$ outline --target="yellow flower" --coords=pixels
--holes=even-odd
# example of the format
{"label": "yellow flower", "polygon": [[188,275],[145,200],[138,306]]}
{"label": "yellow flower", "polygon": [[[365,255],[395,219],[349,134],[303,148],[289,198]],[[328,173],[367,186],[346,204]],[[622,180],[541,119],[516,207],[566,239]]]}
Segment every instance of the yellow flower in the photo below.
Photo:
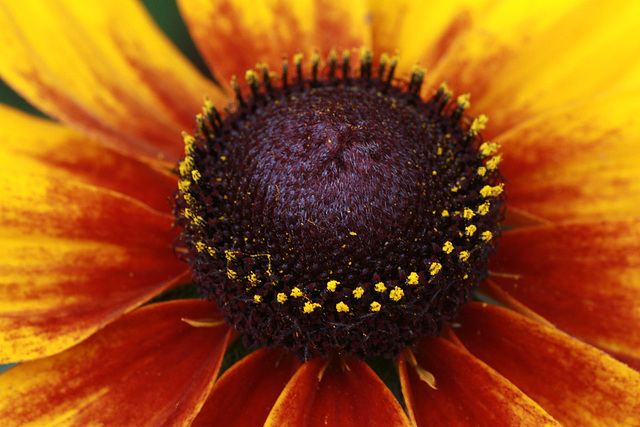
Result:
{"label": "yellow flower", "polygon": [[[178,5],[192,37],[220,86],[201,75],[165,37],[138,1],[4,0],[0,6],[0,78],[54,121],[37,118],[4,105],[0,107],[0,363],[21,363],[0,375],[0,418],[5,424],[224,425],[343,424],[367,419],[385,425],[476,424],[479,419],[491,424],[633,425],[640,411],[640,207],[640,44],[636,42],[640,3],[632,1],[594,2],[583,0],[551,2],[461,0],[433,2],[404,1],[292,2],[181,0]],[[302,363],[290,352],[278,348],[258,349],[235,363],[218,378],[222,361],[236,334],[211,302],[194,299],[144,303],[191,280],[191,271],[174,253],[174,217],[167,201],[178,187],[186,190],[204,178],[188,158],[176,167],[184,152],[182,131],[192,132],[205,97],[221,111],[234,100],[233,75],[244,76],[246,70],[281,70],[283,54],[288,54],[290,76],[295,76],[295,53],[311,61],[332,58],[331,50],[372,61],[374,73],[383,53],[399,53],[395,78],[409,79],[414,63],[426,68],[420,94],[430,98],[443,83],[461,97],[470,132],[491,143],[478,148],[481,155],[491,156],[499,143],[501,157],[484,167],[483,176],[498,165],[507,185],[490,184],[481,196],[487,198],[469,214],[443,206],[433,211],[439,221],[473,221],[486,216],[503,189],[509,198],[502,236],[482,230],[438,243],[438,274],[422,274],[417,284],[388,283],[389,295],[367,288],[349,288],[343,278],[333,293],[335,316],[349,316],[361,305],[370,317],[384,315],[390,303],[400,310],[430,280],[440,280],[463,251],[459,243],[472,237],[498,247],[489,265],[490,277],[480,284],[476,299],[500,303],[471,302],[450,320],[441,337],[427,337],[395,359],[405,407],[366,363],[354,357],[336,354]],[[302,282],[290,285],[279,306],[300,304],[309,320],[321,316],[325,306],[309,299]],[[203,239],[191,242],[199,255],[228,259],[228,280],[243,275],[233,250],[221,254]],[[246,306],[262,308],[267,298],[255,273],[245,285],[255,293]],[[193,178],[189,187],[172,172],[179,169]],[[344,238],[366,243],[368,236],[354,232]],[[204,218],[193,210],[189,219],[204,227]],[[464,194],[466,182],[458,182],[455,194]],[[467,265],[479,256],[470,250]]]}

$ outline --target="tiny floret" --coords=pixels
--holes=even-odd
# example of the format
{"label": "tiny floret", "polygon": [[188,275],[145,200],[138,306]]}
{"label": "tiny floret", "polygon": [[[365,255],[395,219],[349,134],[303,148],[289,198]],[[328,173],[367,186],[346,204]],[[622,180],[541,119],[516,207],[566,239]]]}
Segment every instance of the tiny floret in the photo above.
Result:
{"label": "tiny floret", "polygon": [[449,254],[454,250],[454,246],[451,241],[447,241],[443,246],[443,248],[442,248],[445,253]]}
{"label": "tiny floret", "polygon": [[339,312],[349,312],[349,307],[343,302],[338,302],[340,303],[336,304],[336,310]]}
{"label": "tiny floret", "polygon": [[429,271],[430,275],[434,276],[435,275],[441,270],[442,266],[440,263],[435,262],[433,263],[432,263],[429,269]]}
{"label": "tiny floret", "polygon": [[380,293],[385,292],[387,288],[383,282],[378,282],[380,283],[375,284],[375,291]]}
{"label": "tiny floret", "polygon": [[415,272],[411,272],[408,277],[407,279],[407,283],[410,285],[417,285],[419,282],[419,275]]}
{"label": "tiny floret", "polygon": [[364,293],[364,289],[363,288],[359,286],[352,291],[353,296],[357,299],[360,299]]}
{"label": "tiny floret", "polygon": [[390,299],[391,299],[397,302],[398,301],[402,299],[404,295],[404,291],[400,287],[396,287],[390,291],[389,295]]}
{"label": "tiny floret", "polygon": [[472,209],[468,208],[465,207],[463,211],[463,217],[466,219],[471,219],[475,214]]}
{"label": "tiny floret", "polygon": [[307,301],[304,306],[303,308],[303,312],[307,314],[311,313],[317,308],[321,307],[321,305],[317,303],[312,303]]}
{"label": "tiny floret", "polygon": [[375,301],[370,304],[370,311],[375,312],[379,312],[381,308],[381,304],[378,302]]}
{"label": "tiny floret", "polygon": [[490,207],[490,202],[486,202],[484,203],[478,207],[477,213],[482,216],[487,215],[485,214],[489,213]]}
{"label": "tiny floret", "polygon": [[477,228],[474,224],[467,226],[465,229],[465,234],[470,237],[471,236],[476,232]]}
{"label": "tiny floret", "polygon": [[470,253],[467,251],[462,251],[461,253],[460,251],[459,257],[460,261],[464,262],[468,260],[470,256]]}
{"label": "tiny floret", "polygon": [[341,283],[335,280],[330,280],[327,284],[327,289],[331,292],[335,292],[337,285],[338,285]]}
{"label": "tiny floret", "polygon": [[296,287],[294,288],[293,288],[290,294],[292,297],[297,298],[301,297],[303,296],[303,292],[298,288]]}
{"label": "tiny floret", "polygon": [[281,292],[282,293],[278,293],[277,298],[278,302],[282,304],[286,302],[287,300],[287,296],[286,294]]}
{"label": "tiny floret", "polygon": [[254,303],[261,303],[262,301],[262,297],[259,295],[254,295],[253,299]]}
{"label": "tiny floret", "polygon": [[504,188],[504,184],[502,183],[496,186],[491,186],[487,185],[483,187],[480,191],[480,193],[483,197],[487,198],[492,197],[496,197],[502,193]]}
{"label": "tiny floret", "polygon": [[482,240],[486,242],[490,241],[493,237],[493,233],[491,231],[487,230],[488,231],[484,231],[481,236]]}

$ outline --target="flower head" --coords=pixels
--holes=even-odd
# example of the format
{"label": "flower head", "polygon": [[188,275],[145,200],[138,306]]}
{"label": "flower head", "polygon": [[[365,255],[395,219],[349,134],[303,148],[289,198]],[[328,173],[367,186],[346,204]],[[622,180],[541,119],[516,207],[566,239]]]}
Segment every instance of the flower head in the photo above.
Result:
{"label": "flower head", "polygon": [[[178,2],[186,24],[218,84],[206,79],[169,43],[137,1],[88,2],[6,1],[0,7],[0,77],[54,121],[39,119],[2,105],[0,112],[1,147],[0,362],[22,362],[0,376],[0,418],[11,424],[238,424],[247,425],[378,423],[383,425],[487,423],[506,424],[630,425],[640,411],[640,268],[638,103],[640,99],[640,47],[634,40],[640,9],[636,2],[537,4],[518,2],[402,2],[392,7],[383,2],[240,2],[193,0]],[[159,295],[172,300],[193,278],[207,300],[150,301]],[[246,352],[236,339],[241,333],[261,349]],[[370,354],[390,357],[394,364],[370,358]],[[509,202],[502,227],[496,224]],[[473,291],[476,300],[460,308]]]}

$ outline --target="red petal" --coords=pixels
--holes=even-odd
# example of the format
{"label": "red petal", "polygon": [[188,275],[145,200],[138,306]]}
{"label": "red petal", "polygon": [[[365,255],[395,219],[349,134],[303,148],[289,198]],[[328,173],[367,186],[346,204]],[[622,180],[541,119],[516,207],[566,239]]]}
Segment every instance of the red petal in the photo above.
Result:
{"label": "red petal", "polygon": [[170,208],[167,198],[171,195],[177,186],[175,177],[130,157],[120,154],[73,130],[54,122],[34,117],[14,109],[0,105],[0,166],[5,172],[30,173],[80,181],[119,192],[133,197],[162,212],[168,212]]}
{"label": "red petal", "polygon": [[249,355],[232,366],[218,381],[212,393],[209,397],[192,425],[197,426],[229,426],[233,425],[244,426],[262,426],[278,397],[300,365],[298,359],[291,353],[278,350],[261,349]]}
{"label": "red petal", "polygon": [[640,222],[630,220],[570,223],[514,230],[505,233],[498,252],[490,267],[493,274],[492,280],[519,301],[560,328],[571,334],[598,346],[640,360],[640,311],[638,307],[640,296]]}
{"label": "red petal", "polygon": [[459,324],[455,331],[466,348],[509,380],[540,405],[550,414],[563,424],[584,426],[631,425],[636,422],[640,413],[640,374],[602,352],[553,328],[549,328],[509,310],[486,304],[472,303],[463,309],[456,320]]}
{"label": "red petal", "polygon": [[419,367],[431,373],[435,378],[437,389],[431,388],[425,381],[421,380],[415,368],[402,356],[399,362],[400,377],[408,411],[418,426],[448,426],[457,425],[490,426],[525,425],[546,425],[555,423],[552,417],[510,382],[472,355],[441,338],[429,338],[421,341],[415,354]]}
{"label": "red petal", "polygon": [[215,0],[185,0],[178,2],[184,17],[196,44],[221,84],[227,85],[232,76],[244,77],[245,70],[254,69],[257,64],[268,64],[271,70],[281,73],[282,54],[292,55],[301,51],[309,61],[312,54],[317,52],[325,57],[331,48],[339,49],[340,56],[343,49],[359,48],[364,45],[370,46],[370,21],[367,14],[367,5],[361,0],[342,2],[319,0],[307,0],[292,2],[270,2]]}
{"label": "red petal", "polygon": [[0,221],[3,225],[0,229],[0,310],[0,363],[33,359],[57,353],[81,341],[108,323],[176,283],[186,272],[186,266],[175,257],[172,250],[174,235],[171,231],[172,217],[159,214],[141,203],[114,192],[67,181],[16,174],[0,174]]}
{"label": "red petal", "polygon": [[328,360],[317,358],[302,365],[279,397],[264,426],[280,426],[285,425],[302,426],[315,426],[338,425],[346,427],[351,426],[410,426],[409,422],[401,407],[391,392],[369,367],[363,362],[350,357],[335,356]]}
{"label": "red petal", "polygon": [[0,44],[2,48],[0,59],[0,74],[7,83],[44,112],[121,149],[154,158],[162,157],[174,162],[183,152],[181,131],[193,129],[194,115],[201,109],[204,94],[223,103],[226,98],[217,87],[206,81],[155,25],[142,5],[131,0],[115,0],[91,3],[63,0],[52,2],[5,0],[0,11]]}
{"label": "red petal", "polygon": [[[24,425],[28,423],[50,425],[73,421],[73,425],[188,425],[194,418],[212,387],[218,372],[231,332],[212,304],[194,300],[181,300],[147,306],[123,317],[81,344],[60,354],[42,360],[24,363],[11,369],[0,377],[0,418],[11,425]],[[216,317],[220,323],[218,327],[195,328],[182,321],[184,317]]]}

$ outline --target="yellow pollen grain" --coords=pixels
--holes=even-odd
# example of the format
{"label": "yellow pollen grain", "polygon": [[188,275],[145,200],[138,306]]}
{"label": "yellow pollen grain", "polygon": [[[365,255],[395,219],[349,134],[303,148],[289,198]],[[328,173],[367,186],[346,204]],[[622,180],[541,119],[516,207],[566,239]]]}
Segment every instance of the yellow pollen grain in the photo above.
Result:
{"label": "yellow pollen grain", "polygon": [[179,163],[179,172],[181,177],[186,177],[190,174],[194,167],[194,159],[190,156],[186,156],[184,160]]}
{"label": "yellow pollen grain", "polygon": [[186,193],[190,187],[191,181],[187,180],[180,180],[178,183],[179,190],[183,193]]}
{"label": "yellow pollen grain", "polygon": [[286,294],[284,293],[278,293],[277,297],[277,301],[282,304],[286,302],[287,300],[288,299]]}
{"label": "yellow pollen grain", "polygon": [[257,84],[258,80],[258,76],[256,72],[252,70],[247,70],[245,74],[245,78],[248,83],[251,84]]}
{"label": "yellow pollen grain", "polygon": [[254,295],[253,299],[254,303],[258,303],[262,302],[262,297],[259,295]]}
{"label": "yellow pollen grain", "polygon": [[381,293],[386,291],[386,287],[384,283],[382,282],[380,282],[374,285],[376,286],[374,287],[376,292],[380,292]]}
{"label": "yellow pollen grain", "polygon": [[213,102],[206,96],[204,98],[203,114],[208,114],[215,109],[215,106]]}
{"label": "yellow pollen grain", "polygon": [[251,272],[248,276],[247,279],[250,283],[252,286],[256,286],[259,282],[259,281],[255,273]]}
{"label": "yellow pollen grain", "polygon": [[400,287],[396,286],[395,288],[390,291],[389,295],[390,299],[391,299],[397,302],[398,301],[403,298],[404,294],[404,292]]}
{"label": "yellow pollen grain", "polygon": [[483,166],[482,166],[477,169],[478,176],[485,176],[487,169]]}
{"label": "yellow pollen grain", "polygon": [[459,257],[460,261],[464,262],[468,260],[470,256],[470,253],[467,251],[462,251],[459,255]]}
{"label": "yellow pollen grain", "polygon": [[305,302],[305,304],[303,308],[303,312],[307,314],[311,313],[317,308],[321,307],[321,305],[317,303]]}
{"label": "yellow pollen grain", "polygon": [[227,276],[230,280],[234,280],[237,279],[238,275],[238,273],[233,270],[229,269],[227,269]]}
{"label": "yellow pollen grain", "polygon": [[419,275],[415,272],[411,272],[408,277],[407,279],[407,283],[410,285],[417,285],[419,282]]}
{"label": "yellow pollen grain", "polygon": [[353,236],[357,236],[357,233],[355,232],[349,232],[349,234]]}
{"label": "yellow pollen grain", "polygon": [[293,288],[290,294],[292,297],[297,298],[301,297],[303,296],[303,292],[297,287],[296,287],[294,288]]}
{"label": "yellow pollen grain", "polygon": [[486,215],[489,211],[490,209],[490,202],[486,202],[484,203],[478,207],[477,213],[482,216],[482,215]]}
{"label": "yellow pollen grain", "polygon": [[370,304],[370,311],[375,312],[379,312],[381,308],[381,304],[378,302],[375,301]]}
{"label": "yellow pollen grain", "polygon": [[197,251],[199,252],[203,252],[207,249],[207,245],[203,242],[196,242],[195,246]]}
{"label": "yellow pollen grain", "polygon": [[352,292],[354,298],[359,299],[361,298],[364,293],[364,289],[361,287],[356,287]]}
{"label": "yellow pollen grain", "polygon": [[338,302],[340,303],[336,304],[336,310],[339,312],[349,312],[349,307],[343,302]]}
{"label": "yellow pollen grain", "polygon": [[466,219],[471,219],[475,214],[472,209],[467,208],[465,207],[463,211],[463,217]]}
{"label": "yellow pollen grain", "polygon": [[462,109],[466,109],[470,107],[470,93],[466,93],[459,96],[458,95],[457,102],[458,106],[462,108]]}
{"label": "yellow pollen grain", "polygon": [[197,206],[197,201],[191,194],[187,193],[183,195],[184,200],[186,201],[188,205],[193,206],[191,207]]}
{"label": "yellow pollen grain", "polygon": [[441,270],[442,266],[440,263],[436,262],[432,263],[429,269],[430,275],[434,276],[435,275]]}
{"label": "yellow pollen grain", "polygon": [[474,119],[470,127],[469,132],[474,135],[478,133],[481,130],[485,129],[488,122],[488,118],[486,115],[482,114],[481,115]]}
{"label": "yellow pollen grain", "polygon": [[193,170],[191,173],[193,180],[197,182],[198,181],[201,179],[201,173],[197,170]]}
{"label": "yellow pollen grain", "polygon": [[439,87],[439,91],[440,89],[442,91],[444,96],[449,98],[452,96],[453,92],[444,81]]}
{"label": "yellow pollen grain", "polygon": [[490,241],[493,237],[493,236],[492,232],[487,230],[488,231],[484,231],[481,235],[481,239],[486,242]]}
{"label": "yellow pollen grain", "polygon": [[481,156],[486,157],[490,156],[496,153],[500,147],[500,145],[496,143],[488,142],[483,142],[479,148],[479,149]]}
{"label": "yellow pollen grain", "polygon": [[447,217],[451,215],[449,214],[448,210],[444,209],[446,210],[443,210],[441,214],[443,217]]}
{"label": "yellow pollen grain", "polygon": [[213,248],[209,246],[207,248],[207,252],[208,252],[210,256],[215,256],[216,254],[216,250]]}
{"label": "yellow pollen grain", "polygon": [[335,280],[330,280],[327,284],[327,288],[330,292],[334,292],[336,289],[337,285],[338,285],[341,283]]}
{"label": "yellow pollen grain", "polygon": [[448,241],[443,245],[443,248],[442,248],[445,253],[450,254],[454,249],[452,242]]}
{"label": "yellow pollen grain", "polygon": [[495,170],[498,166],[502,160],[502,154],[498,154],[498,155],[494,157],[487,161],[486,166],[487,169],[491,171]]}
{"label": "yellow pollen grain", "polygon": [[438,147],[437,151],[437,155],[442,155],[443,152],[442,147]]}
{"label": "yellow pollen grain", "polygon": [[465,228],[465,232],[467,236],[474,236],[472,235],[476,232],[477,228],[474,224],[470,225]]}
{"label": "yellow pollen grain", "polygon": [[196,153],[195,152],[196,142],[194,137],[183,131],[182,134],[183,139],[185,146],[185,153],[187,156],[191,156]]}
{"label": "yellow pollen grain", "polygon": [[501,184],[500,184],[496,186],[491,186],[487,185],[483,187],[480,191],[480,193],[484,198],[495,197],[499,195],[503,192],[504,186],[502,182]]}

